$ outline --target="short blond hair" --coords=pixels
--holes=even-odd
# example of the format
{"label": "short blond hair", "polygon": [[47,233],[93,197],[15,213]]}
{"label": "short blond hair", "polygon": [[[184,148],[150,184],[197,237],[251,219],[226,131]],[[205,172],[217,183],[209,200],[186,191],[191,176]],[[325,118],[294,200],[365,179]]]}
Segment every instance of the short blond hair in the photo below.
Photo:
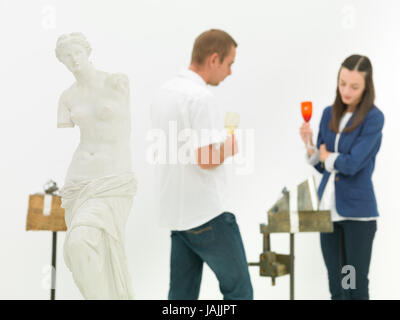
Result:
{"label": "short blond hair", "polygon": [[223,62],[225,58],[230,52],[232,47],[236,47],[238,46],[236,42],[229,34],[224,31],[216,29],[211,29],[200,34],[196,39],[193,47],[191,63],[202,65],[207,57],[214,53],[218,53],[220,62]]}

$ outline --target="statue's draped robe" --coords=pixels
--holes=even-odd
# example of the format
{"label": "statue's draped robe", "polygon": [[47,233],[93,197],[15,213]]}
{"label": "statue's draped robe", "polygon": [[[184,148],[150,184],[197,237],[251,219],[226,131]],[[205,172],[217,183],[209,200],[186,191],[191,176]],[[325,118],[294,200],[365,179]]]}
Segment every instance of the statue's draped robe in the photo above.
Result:
{"label": "statue's draped robe", "polygon": [[76,283],[85,299],[133,299],[132,286],[125,253],[125,228],[127,220],[137,188],[137,180],[133,173],[107,176],[87,181],[65,185],[61,191],[62,205],[65,209],[65,220],[67,227],[67,231],[64,244],[64,259],[73,276]]}

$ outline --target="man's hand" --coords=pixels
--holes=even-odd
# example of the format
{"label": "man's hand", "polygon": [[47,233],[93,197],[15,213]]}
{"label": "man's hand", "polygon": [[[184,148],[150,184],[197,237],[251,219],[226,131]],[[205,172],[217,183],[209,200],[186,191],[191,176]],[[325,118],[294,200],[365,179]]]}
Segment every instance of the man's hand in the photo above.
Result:
{"label": "man's hand", "polygon": [[233,134],[228,136],[223,145],[222,147],[221,145],[221,150],[223,147],[224,155],[224,160],[229,157],[232,156],[233,156],[238,153],[238,146],[237,141]]}
{"label": "man's hand", "polygon": [[228,136],[225,141],[221,146],[219,150],[216,149],[211,145],[199,148],[197,152],[198,164],[202,169],[211,169],[216,167],[223,163],[226,159],[238,153],[238,147],[237,142],[233,134]]}

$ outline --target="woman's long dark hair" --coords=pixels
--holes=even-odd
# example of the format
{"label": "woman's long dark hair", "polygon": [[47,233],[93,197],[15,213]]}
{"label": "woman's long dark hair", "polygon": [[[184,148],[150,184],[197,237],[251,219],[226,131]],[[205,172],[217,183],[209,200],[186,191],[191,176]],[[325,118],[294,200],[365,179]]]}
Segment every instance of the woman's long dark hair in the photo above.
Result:
{"label": "woman's long dark hair", "polygon": [[363,121],[365,116],[373,106],[375,98],[375,92],[372,74],[372,66],[368,57],[359,55],[352,55],[345,60],[342,64],[338,74],[338,82],[335,101],[332,107],[332,118],[329,125],[331,130],[337,133],[339,132],[339,123],[342,116],[347,109],[347,105],[342,101],[339,89],[339,79],[340,71],[345,68],[351,71],[355,70],[364,73],[365,84],[365,88],[360,102],[356,108],[353,120],[350,126],[342,130],[345,132],[351,132]]}

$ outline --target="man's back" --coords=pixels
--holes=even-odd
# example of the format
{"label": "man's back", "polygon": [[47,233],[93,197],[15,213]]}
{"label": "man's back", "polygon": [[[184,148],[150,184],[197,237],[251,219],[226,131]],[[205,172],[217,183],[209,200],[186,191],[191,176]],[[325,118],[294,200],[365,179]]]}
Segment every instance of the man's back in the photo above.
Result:
{"label": "man's back", "polygon": [[186,230],[197,226],[213,218],[224,211],[226,195],[226,183],[225,168],[221,166],[209,170],[201,169],[196,161],[196,152],[198,148],[212,144],[217,146],[224,141],[222,121],[212,94],[203,79],[196,73],[189,70],[185,70],[162,86],[154,99],[151,109],[152,129],[161,129],[165,137],[165,150],[158,148],[158,152],[165,153],[157,156],[158,160],[166,160],[166,164],[157,164],[158,170],[158,187],[161,221],[163,225],[167,226],[172,230]]}

